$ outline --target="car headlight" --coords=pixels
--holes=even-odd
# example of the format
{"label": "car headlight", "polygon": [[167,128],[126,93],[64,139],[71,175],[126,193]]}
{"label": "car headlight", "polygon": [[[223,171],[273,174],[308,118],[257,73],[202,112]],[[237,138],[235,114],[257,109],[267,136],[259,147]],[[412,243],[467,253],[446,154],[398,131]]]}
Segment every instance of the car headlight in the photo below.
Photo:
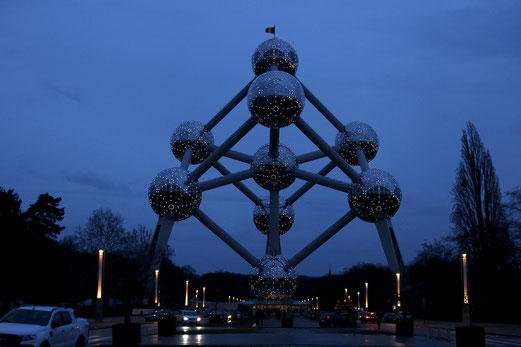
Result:
{"label": "car headlight", "polygon": [[183,317],[183,321],[184,320],[186,321],[190,319],[187,317]]}
{"label": "car headlight", "polygon": [[202,319],[199,317],[197,317],[197,321],[200,321]]}
{"label": "car headlight", "polygon": [[23,341],[27,341],[34,340],[36,337],[36,335],[22,335],[21,337]]}

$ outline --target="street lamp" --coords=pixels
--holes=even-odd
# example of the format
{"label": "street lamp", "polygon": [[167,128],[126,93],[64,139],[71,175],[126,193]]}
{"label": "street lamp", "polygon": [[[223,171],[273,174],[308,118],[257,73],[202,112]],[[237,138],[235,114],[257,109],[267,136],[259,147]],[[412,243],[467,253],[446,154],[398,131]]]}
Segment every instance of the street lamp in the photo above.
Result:
{"label": "street lamp", "polygon": [[231,300],[231,296],[228,296],[228,301],[230,304]]}
{"label": "street lamp", "polygon": [[96,299],[96,320],[97,322],[101,322],[103,317],[103,304],[102,300],[103,278],[103,274],[104,254],[104,250],[100,249],[98,252],[98,282]]}
{"label": "street lamp", "polygon": [[368,282],[365,282],[366,295],[365,296],[365,308],[368,309]]}
{"label": "street lamp", "polygon": [[318,297],[316,297],[316,308],[317,312],[319,308],[318,301]]}
{"label": "street lamp", "polygon": [[196,288],[195,300],[196,298],[196,308],[198,308],[198,291]]}
{"label": "street lamp", "polygon": [[206,305],[205,304],[205,293],[206,287],[203,287],[203,307],[204,309]]}
{"label": "street lamp", "polygon": [[159,308],[159,298],[158,291],[159,271],[157,268],[155,271],[155,292],[154,303],[157,309],[158,306]]}
{"label": "street lamp", "polygon": [[399,312],[401,306],[400,297],[400,272],[396,273],[397,283],[397,312]]}
{"label": "street lamp", "polygon": [[357,307],[358,305],[358,310],[360,310],[360,293],[358,290],[357,294],[358,300],[358,304]]}
{"label": "street lamp", "polygon": [[470,320],[470,312],[468,292],[467,273],[467,254],[466,253],[462,254],[461,253],[461,257],[463,288],[463,303],[462,316],[463,324],[469,326],[470,326],[471,321]]}
{"label": "street lamp", "polygon": [[348,291],[346,287],[345,290],[345,299],[346,303],[348,299],[347,291]]}
{"label": "street lamp", "polygon": [[186,280],[185,287],[186,285],[185,296],[185,306],[188,306],[188,292],[189,284],[189,280]]}

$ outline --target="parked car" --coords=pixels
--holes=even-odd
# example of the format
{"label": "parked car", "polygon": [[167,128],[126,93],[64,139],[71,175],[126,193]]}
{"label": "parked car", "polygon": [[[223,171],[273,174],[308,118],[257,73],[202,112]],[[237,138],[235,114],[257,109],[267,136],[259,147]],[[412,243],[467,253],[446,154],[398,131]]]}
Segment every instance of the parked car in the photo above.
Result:
{"label": "parked car", "polygon": [[319,320],[321,316],[325,313],[327,312],[321,311],[313,311],[311,314],[311,319],[315,320]]}
{"label": "parked car", "polygon": [[377,316],[375,312],[364,312],[364,313],[361,318],[361,322],[363,323],[372,322],[377,322]]}
{"label": "parked car", "polygon": [[145,317],[145,321],[156,321],[162,318],[171,317],[175,316],[174,315],[172,311],[164,309],[160,309],[146,316]]}
{"label": "parked car", "polygon": [[85,319],[75,317],[73,310],[68,308],[47,306],[23,306],[14,309],[7,313],[0,321],[0,346],[23,345],[39,347],[71,347],[69,346],[83,347],[88,343],[89,329],[89,322]]}
{"label": "parked car", "polygon": [[180,325],[184,325],[186,324],[191,326],[196,325],[200,325],[201,319],[195,311],[191,310],[181,310],[178,315],[176,315],[177,324]]}
{"label": "parked car", "polygon": [[[404,313],[400,311],[396,315],[396,320],[402,320],[404,317]],[[410,312],[406,312],[405,316],[407,320],[408,319],[412,319],[412,316]]]}
{"label": "parked car", "polygon": [[221,323],[226,321],[224,313],[219,311],[211,311],[209,315],[209,322],[212,323]]}
{"label": "parked car", "polygon": [[335,312],[331,313],[325,313],[320,317],[319,322],[320,327],[324,328],[331,327],[344,327],[355,328],[357,327],[357,323],[353,321],[352,317],[346,313]]}
{"label": "parked car", "polygon": [[381,320],[385,323],[395,323],[396,321],[396,315],[393,313],[385,313],[383,316],[383,320]]}

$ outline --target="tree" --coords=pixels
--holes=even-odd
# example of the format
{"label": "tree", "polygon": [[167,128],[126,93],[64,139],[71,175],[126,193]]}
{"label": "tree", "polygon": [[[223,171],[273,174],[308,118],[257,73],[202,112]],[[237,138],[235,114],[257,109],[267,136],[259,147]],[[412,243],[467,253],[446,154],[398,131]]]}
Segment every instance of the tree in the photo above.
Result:
{"label": "tree", "polygon": [[455,243],[459,251],[468,253],[471,275],[469,281],[471,298],[474,291],[474,303],[491,304],[492,295],[507,280],[504,276],[512,255],[512,244],[509,234],[509,228],[504,206],[501,202],[501,194],[498,177],[496,175],[489,151],[485,149],[477,130],[472,123],[468,122],[462,136],[461,159],[457,170],[456,181],[452,189],[453,205],[451,216],[452,228],[448,239]]}
{"label": "tree", "polygon": [[123,226],[123,218],[118,214],[107,208],[101,208],[93,211],[86,224],[77,228],[76,235],[78,248],[89,253],[96,253],[100,248],[108,252],[115,252],[121,250],[123,244],[122,242],[125,236],[125,230]]}
{"label": "tree", "polygon": [[508,212],[509,210],[510,223],[513,239],[514,239],[518,257],[521,252],[521,187],[517,187],[511,191],[507,193],[509,200],[507,206]]}
{"label": "tree", "polygon": [[47,193],[44,194],[40,194],[36,202],[30,205],[28,209],[23,215],[26,225],[26,230],[34,235],[47,237],[55,239],[65,227],[59,225],[58,222],[62,221],[64,217],[64,208],[59,208],[58,206],[62,198],[55,198]]}

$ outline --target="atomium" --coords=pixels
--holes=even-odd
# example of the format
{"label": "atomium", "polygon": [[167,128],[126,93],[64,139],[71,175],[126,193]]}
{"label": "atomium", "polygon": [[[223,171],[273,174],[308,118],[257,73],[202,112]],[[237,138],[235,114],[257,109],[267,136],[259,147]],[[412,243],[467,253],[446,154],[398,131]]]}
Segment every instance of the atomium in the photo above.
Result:
{"label": "atomium", "polygon": [[196,212],[201,202],[202,196],[202,191],[200,185],[197,181],[192,180],[188,171],[181,168],[170,168],[162,171],[156,176],[150,185],[148,193],[150,204],[152,208],[157,215],[171,218],[176,221],[180,221],[188,218]]}
{"label": "atomium", "polygon": [[261,300],[285,300],[291,298],[295,292],[298,283],[297,276],[295,269],[287,266],[290,262],[280,255],[267,255],[262,258],[257,266],[252,268],[250,272],[249,282],[253,293]]}
{"label": "atomium", "polygon": [[252,67],[256,76],[263,74],[271,69],[272,65],[276,65],[278,69],[288,73],[294,75],[298,67],[298,57],[296,52],[290,44],[277,38],[272,38],[260,44],[253,53],[252,60]]}
{"label": "atomium", "polygon": [[[266,235],[269,231],[269,219],[270,209],[269,205],[270,203],[269,196],[265,196],[262,200],[260,205],[256,205],[254,209],[253,214],[254,223],[258,230],[262,233]],[[294,208],[290,205],[286,205],[286,200],[280,196],[279,201],[279,234],[282,235],[289,231],[292,226],[294,222]]]}
{"label": "atomium", "polygon": [[187,121],[180,124],[174,131],[171,136],[170,145],[172,152],[178,160],[182,161],[187,148],[191,147],[193,151],[191,158],[191,164],[199,164],[209,156],[210,152],[208,147],[214,143],[214,138],[211,132],[207,130],[202,122],[194,121]]}
{"label": "atomium", "polygon": [[275,160],[269,157],[269,144],[266,144],[258,149],[255,153],[250,167],[255,170],[254,181],[263,188],[272,191],[278,191],[286,188],[292,184],[295,180],[294,170],[298,167],[298,164],[296,156],[290,148],[284,145],[280,144],[278,148],[278,156]]}
{"label": "atomium", "polygon": [[360,182],[353,184],[352,191],[348,196],[349,204],[359,218],[367,222],[373,223],[383,218],[390,218],[398,211],[401,201],[401,190],[396,180],[388,173],[382,170],[376,169],[370,169],[361,173]]}
{"label": "atomium", "polygon": [[361,148],[365,155],[367,162],[369,162],[376,156],[379,146],[379,141],[376,132],[366,123],[355,121],[356,122],[351,122],[345,125],[343,130],[337,133],[335,141],[335,147],[338,153],[351,165],[360,165],[356,151],[357,148]]}
{"label": "atomium", "polygon": [[248,100],[249,110],[255,121],[265,126],[273,128],[280,128],[285,127],[295,122],[302,112],[305,100],[304,92],[300,83],[294,76],[282,71],[270,71],[261,75],[255,79],[249,88],[247,102]]}

